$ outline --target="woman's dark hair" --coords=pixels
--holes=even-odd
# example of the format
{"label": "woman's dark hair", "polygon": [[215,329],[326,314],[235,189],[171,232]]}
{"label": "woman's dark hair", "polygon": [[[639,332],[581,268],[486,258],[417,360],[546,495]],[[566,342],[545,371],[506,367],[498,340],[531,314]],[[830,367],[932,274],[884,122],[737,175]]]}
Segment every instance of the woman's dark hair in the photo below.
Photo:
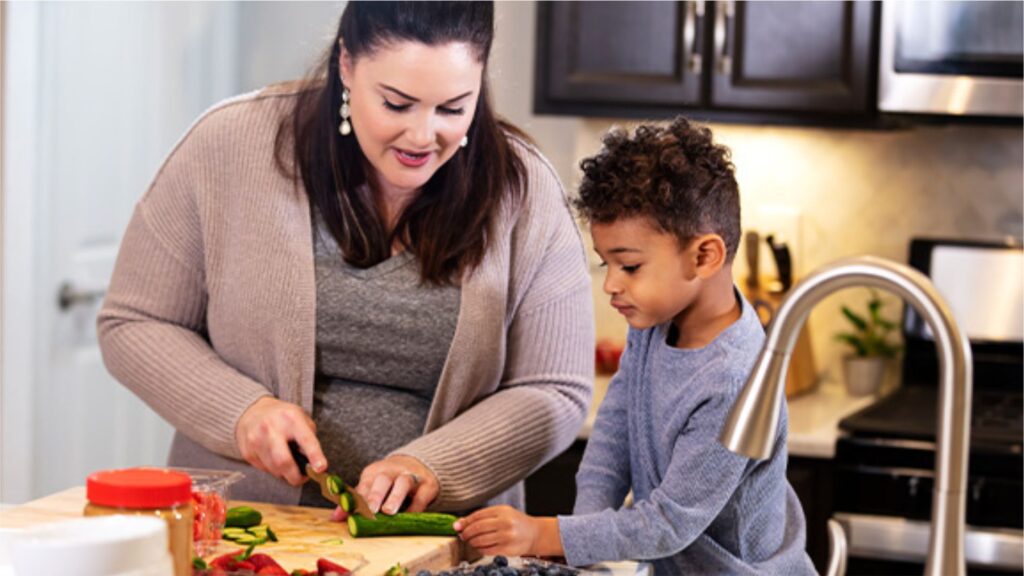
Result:
{"label": "woman's dark hair", "polygon": [[584,174],[575,206],[583,218],[591,222],[610,223],[623,218],[646,217],[664,232],[674,234],[682,247],[701,234],[714,233],[722,237],[730,262],[736,252],[740,237],[740,207],[738,187],[728,147],[713,142],[711,131],[706,127],[692,124],[683,117],[678,117],[667,126],[641,125],[632,136],[617,128],[604,136],[602,150],[596,155],[582,160],[580,165]]}
{"label": "woman's dark hair", "polygon": [[[354,0],[347,3],[331,46],[305,81],[305,89],[300,92],[293,112],[282,121],[276,136],[275,155],[278,166],[293,179],[301,178],[313,209],[317,209],[348,263],[365,269],[389,258],[396,240],[416,256],[422,282],[434,285],[457,284],[465,271],[474,269],[482,260],[491,241],[493,221],[502,203],[522,197],[525,180],[525,166],[511,145],[508,134],[526,138],[522,132],[493,114],[485,68],[494,35],[493,2],[371,2]],[[341,136],[338,131],[342,86],[338,62],[341,42],[353,60],[395,43],[413,41],[432,46],[453,42],[469,43],[484,66],[481,88],[466,147],[461,149],[433,175],[400,215],[393,230],[388,231],[372,169],[354,136]]]}

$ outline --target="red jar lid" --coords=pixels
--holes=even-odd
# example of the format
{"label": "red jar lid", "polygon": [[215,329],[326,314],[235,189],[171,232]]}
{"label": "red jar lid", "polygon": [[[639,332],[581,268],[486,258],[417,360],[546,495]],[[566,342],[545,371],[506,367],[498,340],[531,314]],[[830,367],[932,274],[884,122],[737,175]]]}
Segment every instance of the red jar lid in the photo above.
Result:
{"label": "red jar lid", "polygon": [[141,467],[127,469],[100,471],[87,476],[86,496],[90,503],[102,506],[149,509],[175,506],[191,500],[191,477],[185,473],[158,468]]}

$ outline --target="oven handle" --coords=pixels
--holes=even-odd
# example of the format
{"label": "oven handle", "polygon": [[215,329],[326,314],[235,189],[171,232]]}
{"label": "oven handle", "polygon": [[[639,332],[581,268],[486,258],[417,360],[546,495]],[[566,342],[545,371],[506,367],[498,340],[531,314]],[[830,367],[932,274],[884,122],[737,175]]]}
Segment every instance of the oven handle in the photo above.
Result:
{"label": "oven handle", "polygon": [[[927,522],[897,517],[844,513],[836,513],[832,518],[842,526],[847,538],[850,557],[874,559],[924,562],[927,553],[931,525]],[[983,528],[968,526],[965,535],[965,556],[968,564],[974,566],[1020,570],[1024,568],[1024,531],[1004,528]]]}

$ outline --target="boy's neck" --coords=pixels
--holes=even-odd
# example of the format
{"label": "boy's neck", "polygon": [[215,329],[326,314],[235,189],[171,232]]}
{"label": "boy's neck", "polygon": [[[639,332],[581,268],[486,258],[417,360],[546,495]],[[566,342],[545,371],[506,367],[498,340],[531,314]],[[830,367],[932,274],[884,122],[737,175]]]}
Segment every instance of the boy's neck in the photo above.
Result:
{"label": "boy's neck", "polygon": [[672,345],[678,348],[691,349],[700,348],[709,344],[723,331],[741,317],[742,310],[735,294],[730,265],[726,265],[713,276],[705,281],[694,301],[673,319],[676,337]]}

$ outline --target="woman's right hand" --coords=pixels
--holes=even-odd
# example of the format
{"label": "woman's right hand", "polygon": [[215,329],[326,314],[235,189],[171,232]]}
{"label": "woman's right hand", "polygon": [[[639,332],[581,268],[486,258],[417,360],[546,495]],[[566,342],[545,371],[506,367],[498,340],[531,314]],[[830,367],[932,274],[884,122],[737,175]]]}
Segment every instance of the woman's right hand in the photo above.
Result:
{"label": "woman's right hand", "polygon": [[327,462],[315,433],[316,426],[310,416],[298,405],[280,400],[271,396],[265,396],[253,403],[241,416],[235,430],[236,442],[243,457],[253,467],[283,479],[293,486],[300,486],[306,479],[304,471],[300,472],[291,454],[288,444],[289,440],[295,440],[314,468],[319,472],[326,470]]}

